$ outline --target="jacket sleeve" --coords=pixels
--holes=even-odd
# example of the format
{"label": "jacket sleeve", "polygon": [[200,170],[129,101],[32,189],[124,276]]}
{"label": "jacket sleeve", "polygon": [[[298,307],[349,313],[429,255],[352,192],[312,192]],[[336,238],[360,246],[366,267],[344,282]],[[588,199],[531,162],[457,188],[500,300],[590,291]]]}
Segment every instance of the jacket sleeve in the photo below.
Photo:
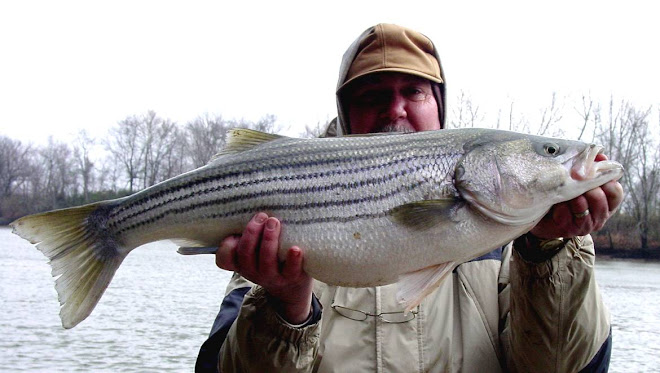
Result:
{"label": "jacket sleeve", "polygon": [[268,301],[266,291],[256,284],[247,292],[237,318],[229,330],[219,355],[219,372],[311,372],[318,351],[320,328],[320,321],[301,327],[290,325],[282,320]]}
{"label": "jacket sleeve", "polygon": [[602,300],[594,275],[595,252],[591,235],[568,239],[560,250],[547,260],[536,262],[525,260],[518,249],[513,251],[510,263],[510,280],[509,289],[500,294],[507,297],[508,309],[502,335],[502,343],[508,369],[513,372],[576,372],[595,365],[598,361],[604,362],[605,366],[609,363],[610,333],[609,313]]}
{"label": "jacket sleeve", "polygon": [[317,353],[322,309],[318,299],[314,295],[312,306],[312,314],[309,320],[301,326],[291,325],[282,320],[270,304],[264,289],[235,273],[227,287],[220,311],[215,321],[209,337],[201,347],[196,364],[195,372],[262,372],[267,371],[300,372],[311,371],[311,366]]}

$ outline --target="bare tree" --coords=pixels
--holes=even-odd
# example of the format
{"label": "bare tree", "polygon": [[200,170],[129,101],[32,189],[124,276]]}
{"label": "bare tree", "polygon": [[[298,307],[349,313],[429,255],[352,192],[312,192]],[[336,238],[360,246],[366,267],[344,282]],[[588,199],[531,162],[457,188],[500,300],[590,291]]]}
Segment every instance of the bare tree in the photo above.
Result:
{"label": "bare tree", "polygon": [[168,119],[164,119],[156,115],[155,111],[149,111],[145,116],[138,118],[138,145],[141,149],[140,153],[142,156],[140,169],[142,172],[142,187],[147,188],[165,179],[170,175],[163,175],[161,167],[164,159],[170,155],[175,145],[177,130],[175,123]]}
{"label": "bare tree", "polygon": [[171,137],[171,148],[162,159],[162,179],[167,179],[192,169],[192,164],[189,155],[189,148],[186,136],[186,132],[176,127]]}
{"label": "bare tree", "polygon": [[595,137],[596,126],[594,124],[598,119],[597,114],[600,110],[590,95],[586,96],[583,94],[581,98],[582,109],[574,108],[583,121],[580,130],[577,140],[581,140],[591,123],[593,130],[591,139],[587,141],[592,141]]}
{"label": "bare tree", "polygon": [[258,131],[270,133],[277,133],[281,132],[284,128],[281,124],[277,123],[277,119],[275,115],[267,114],[254,123],[248,123],[247,127]]}
{"label": "bare tree", "polygon": [[0,136],[0,197],[5,197],[10,195],[17,186],[28,173],[29,153],[31,150],[31,146],[23,145],[20,141],[11,139],[4,136]]}
{"label": "bare tree", "polygon": [[597,139],[605,145],[607,154],[622,164],[626,170],[626,174],[622,181],[625,186],[627,194],[622,207],[635,218],[636,223],[642,250],[648,250],[649,227],[658,205],[658,190],[660,166],[660,156],[658,152],[658,142],[651,134],[649,127],[649,120],[651,109],[638,109],[628,102],[623,101],[616,107],[613,99],[610,99],[608,117],[606,122],[601,120],[602,116],[599,113]]}
{"label": "bare tree", "polygon": [[91,150],[95,142],[95,140],[89,137],[88,133],[84,130],[81,130],[78,134],[73,147],[75,161],[78,175],[80,176],[82,183],[82,190],[83,202],[86,203],[90,202],[89,195],[93,176],[94,164],[90,157],[91,157]]}
{"label": "bare tree", "polygon": [[138,176],[141,171],[140,166],[140,162],[143,157],[144,148],[139,144],[139,133],[140,119],[135,116],[130,116],[119,122],[117,127],[111,128],[109,132],[110,137],[107,142],[106,145],[116,163],[121,165],[125,173],[128,183],[129,192],[132,193],[136,190]]}
{"label": "bare tree", "polygon": [[303,138],[312,138],[321,137],[326,131],[332,120],[325,122],[317,122],[316,125],[306,125],[304,130],[299,133],[299,136]]}
{"label": "bare tree", "polygon": [[114,157],[109,157],[102,160],[97,182],[99,189],[98,191],[108,191],[116,194],[120,191],[120,187],[118,183],[121,178],[121,175],[123,171],[123,166],[116,163]]}
{"label": "bare tree", "polygon": [[226,135],[228,130],[228,123],[220,116],[212,117],[208,114],[197,118],[186,124],[186,135],[193,167],[195,168],[203,166],[210,160],[212,156],[216,154],[224,147]]}
{"label": "bare tree", "polygon": [[605,153],[623,165],[626,170],[631,170],[639,155],[640,148],[639,145],[641,138],[640,132],[642,128],[641,123],[645,121],[649,114],[639,112],[631,103],[622,101],[617,109],[613,98],[611,98],[608,106],[608,111],[605,119],[600,111],[596,113],[598,131],[596,138],[605,148]]}
{"label": "bare tree", "polygon": [[21,214],[21,206],[26,202],[21,200],[24,195],[17,195],[16,191],[21,189],[26,182],[30,172],[30,154],[32,147],[28,145],[23,145],[20,141],[11,139],[4,136],[0,136],[0,221],[7,221],[12,220]]}
{"label": "bare tree", "polygon": [[509,104],[507,116],[506,123],[503,123],[502,117],[503,111],[500,109],[497,116],[495,128],[498,129],[502,129],[512,131],[526,132],[529,131],[528,123],[525,118],[521,114],[520,119],[516,119],[515,111],[514,110],[515,102],[511,101]]}
{"label": "bare tree", "polygon": [[267,114],[255,122],[241,118],[242,119],[238,119],[228,120],[227,125],[228,129],[237,128],[247,128],[263,132],[272,133],[278,133],[283,130],[283,126],[278,123],[276,116],[271,114]]}
{"label": "bare tree", "polygon": [[660,181],[660,152],[657,145],[645,140],[641,145],[639,161],[635,170],[636,174],[634,179],[635,181],[630,190],[629,193],[633,201],[634,210],[634,215],[638,222],[641,248],[646,251],[649,247],[649,234],[653,218],[657,217],[658,205],[658,192]]}
{"label": "bare tree", "polygon": [[483,125],[484,116],[480,111],[480,106],[473,104],[472,98],[463,91],[461,91],[458,97],[458,101],[453,107],[453,118],[450,122],[451,127],[456,128],[473,128]]}
{"label": "bare tree", "polygon": [[543,135],[558,136],[564,133],[558,124],[563,117],[561,104],[558,101],[556,92],[553,92],[551,98],[551,102],[549,106],[542,109],[540,121],[536,133],[538,135],[545,136]]}
{"label": "bare tree", "polygon": [[60,208],[67,206],[67,199],[73,196],[77,188],[75,175],[76,173],[71,150],[66,143],[57,142],[50,138],[47,145],[39,151],[40,158],[37,164],[41,166],[41,172],[44,177],[40,195],[44,197],[44,201],[48,209]]}
{"label": "bare tree", "polygon": [[649,237],[651,230],[652,220],[658,216],[658,194],[660,183],[660,155],[659,144],[656,137],[651,133],[649,126],[649,115],[651,110],[650,109],[637,113],[637,116],[631,116],[637,120],[636,124],[639,124],[639,154],[635,166],[630,172],[631,177],[628,179],[629,195],[633,203],[633,215],[638,222],[638,226],[641,248],[646,251],[649,247]]}

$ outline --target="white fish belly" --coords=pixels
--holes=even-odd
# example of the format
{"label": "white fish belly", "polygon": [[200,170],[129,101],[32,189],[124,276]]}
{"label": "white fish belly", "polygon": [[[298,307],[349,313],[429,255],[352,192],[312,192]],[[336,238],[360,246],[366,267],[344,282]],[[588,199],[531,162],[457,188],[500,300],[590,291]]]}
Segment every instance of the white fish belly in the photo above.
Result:
{"label": "white fish belly", "polygon": [[304,270],[317,280],[334,285],[360,287],[378,286],[397,282],[401,275],[439,264],[450,262],[459,264],[484,254],[509,242],[529,229],[529,226],[507,226],[496,224],[470,212],[471,218],[461,222],[447,222],[431,229],[420,231],[396,224],[389,217],[331,225],[313,224],[306,226],[284,227],[280,257],[283,258],[288,247],[296,245],[304,250]]}

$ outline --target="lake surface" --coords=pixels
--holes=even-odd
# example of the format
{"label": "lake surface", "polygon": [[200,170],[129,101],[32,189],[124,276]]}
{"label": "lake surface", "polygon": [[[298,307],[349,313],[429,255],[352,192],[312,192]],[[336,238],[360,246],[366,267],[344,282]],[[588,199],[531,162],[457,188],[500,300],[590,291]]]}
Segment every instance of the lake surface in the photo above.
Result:
{"label": "lake surface", "polygon": [[[211,255],[184,257],[176,254],[176,246],[165,242],[148,245],[132,252],[123,263],[92,315],[72,330],[61,328],[57,298],[47,259],[30,244],[0,227],[0,357],[0,371],[97,372],[192,372],[199,347],[206,338],[218,310],[230,274],[217,268]],[[660,263],[647,263],[639,261],[600,260],[597,264],[597,277],[606,302],[612,312],[614,345],[610,372],[660,372]]]}

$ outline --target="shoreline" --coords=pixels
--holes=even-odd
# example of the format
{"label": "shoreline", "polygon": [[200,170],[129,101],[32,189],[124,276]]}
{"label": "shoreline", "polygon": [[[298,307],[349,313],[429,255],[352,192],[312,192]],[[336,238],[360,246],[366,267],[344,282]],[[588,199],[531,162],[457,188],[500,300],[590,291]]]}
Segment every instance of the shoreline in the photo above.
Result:
{"label": "shoreline", "polygon": [[600,249],[596,246],[596,257],[603,259],[629,259],[651,261],[660,261],[660,248],[650,248],[645,250],[639,249]]}
{"label": "shoreline", "polygon": [[[596,244],[596,254],[597,258],[606,260],[611,259],[625,259],[651,261],[660,261],[660,247],[655,247],[644,250],[640,249],[621,249],[599,248]],[[6,224],[0,224],[0,228],[12,229]]]}

